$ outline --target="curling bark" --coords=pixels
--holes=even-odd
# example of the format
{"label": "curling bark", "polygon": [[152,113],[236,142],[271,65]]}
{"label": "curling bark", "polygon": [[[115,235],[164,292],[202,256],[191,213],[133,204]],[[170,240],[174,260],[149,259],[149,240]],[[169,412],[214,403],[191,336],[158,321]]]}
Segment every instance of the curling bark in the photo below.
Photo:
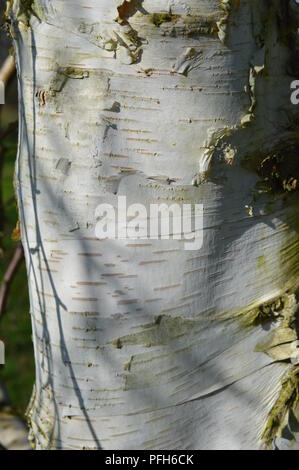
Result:
{"label": "curling bark", "polygon": [[[28,273],[36,364],[36,385],[28,413],[32,442],[36,448],[94,449],[238,449],[297,445],[293,422],[298,416],[298,357],[296,324],[298,275],[298,154],[298,109],[290,103],[290,85],[296,74],[298,8],[296,1],[264,0],[137,0],[125,1],[117,0],[13,1],[11,13],[11,28],[15,43],[19,81],[20,124],[17,181],[22,233]],[[204,245],[198,252],[185,251],[182,241],[144,241],[98,240],[95,236],[95,208],[101,203],[117,204],[117,196],[126,196],[128,203],[175,203],[204,204]]]}

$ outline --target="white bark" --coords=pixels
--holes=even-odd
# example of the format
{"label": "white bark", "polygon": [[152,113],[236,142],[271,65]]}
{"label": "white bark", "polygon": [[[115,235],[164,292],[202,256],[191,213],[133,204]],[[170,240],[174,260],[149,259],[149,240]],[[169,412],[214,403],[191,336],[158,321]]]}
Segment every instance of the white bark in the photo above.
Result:
{"label": "white bark", "polygon": [[[12,16],[19,78],[20,136],[17,176],[22,233],[27,262],[36,363],[36,385],[29,413],[31,436],[37,448],[172,449],[254,449],[277,442],[290,416],[296,414],[297,360],[297,335],[294,325],[298,271],[298,193],[262,192],[258,169],[266,157],[283,154],[285,168],[294,163],[296,108],[289,103],[292,57],[290,44],[295,42],[296,4],[292,0],[292,24],[288,16],[287,1],[150,0],[125,2],[118,0],[37,0],[33,2],[14,2]],[[117,197],[124,195],[130,203],[176,202],[204,204],[204,246],[197,252],[186,251],[180,241],[127,242],[95,239],[95,208],[101,203],[117,204]]]}

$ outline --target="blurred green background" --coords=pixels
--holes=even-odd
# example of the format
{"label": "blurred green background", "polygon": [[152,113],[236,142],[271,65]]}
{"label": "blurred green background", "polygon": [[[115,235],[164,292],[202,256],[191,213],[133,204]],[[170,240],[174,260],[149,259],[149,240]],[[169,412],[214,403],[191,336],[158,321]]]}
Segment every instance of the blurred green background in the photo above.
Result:
{"label": "blurred green background", "polygon": [[[33,348],[31,336],[31,321],[29,311],[28,293],[26,275],[25,263],[24,260],[16,275],[11,286],[7,303],[6,311],[0,322],[0,338],[5,344],[6,364],[0,368],[0,378],[6,388],[14,408],[19,414],[23,414],[29,401],[32,389],[34,377]],[[14,169],[17,147],[17,134],[15,131],[10,137],[5,140],[5,159],[2,178],[3,178],[3,198],[5,206],[5,212],[4,229],[1,244],[2,251],[0,261],[0,280],[2,279],[15,250],[17,242],[11,240],[11,235],[18,219],[16,204],[14,199],[13,178]]]}
{"label": "blurred green background", "polygon": [[[23,261],[14,279],[10,289],[6,310],[4,315],[0,322],[0,338],[5,344],[6,364],[0,367],[0,380],[5,387],[7,391],[13,407],[18,414],[23,415],[30,399],[34,378],[34,361],[31,331],[31,320],[29,312],[29,305],[25,263]],[[0,196],[4,206],[4,217],[0,214],[3,224],[3,229],[0,234],[0,284],[18,243],[12,240],[11,236],[13,230],[16,226],[18,218],[16,204],[14,196],[13,179],[18,140],[17,129],[12,133],[5,140],[0,142],[0,157],[3,162],[2,174],[0,173],[1,182],[0,187]],[[9,123],[17,121],[17,85],[15,76],[10,82],[6,92],[6,105],[0,105],[0,131],[6,128]],[[0,67],[9,53],[11,44],[5,32],[0,30]],[[0,11],[1,17],[5,5],[5,1],[0,0]]]}

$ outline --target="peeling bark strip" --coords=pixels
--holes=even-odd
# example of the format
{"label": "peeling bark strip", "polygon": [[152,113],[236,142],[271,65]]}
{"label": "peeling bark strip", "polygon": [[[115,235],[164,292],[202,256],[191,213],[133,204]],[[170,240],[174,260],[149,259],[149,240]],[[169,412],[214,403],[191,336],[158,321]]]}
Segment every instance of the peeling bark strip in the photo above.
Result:
{"label": "peeling bark strip", "polygon": [[[297,4],[291,1],[145,0],[141,1],[101,0],[37,0],[26,2],[15,0],[12,10],[12,32],[15,42],[19,80],[20,136],[17,175],[22,236],[28,273],[37,376],[28,416],[32,444],[38,449],[249,449],[299,446],[295,423],[298,417],[298,313],[299,238],[298,191],[298,109],[290,103],[290,84],[294,78],[294,48]],[[128,206],[134,203],[204,204],[204,246],[199,252],[186,252],[180,240],[98,241],[95,236],[95,207],[104,203],[117,207],[118,196],[126,196]]]}
{"label": "peeling bark strip", "polygon": [[[298,422],[299,416],[299,367],[296,367],[283,378],[281,382],[281,390],[268,418],[267,424],[262,436],[262,438],[269,447],[276,440],[278,435],[286,435],[286,431],[291,435],[291,439],[284,439],[287,441],[291,441],[291,444],[296,442],[296,434],[298,434],[297,430],[291,422],[291,415],[296,419],[292,421]],[[291,434],[293,430],[295,434]]]}

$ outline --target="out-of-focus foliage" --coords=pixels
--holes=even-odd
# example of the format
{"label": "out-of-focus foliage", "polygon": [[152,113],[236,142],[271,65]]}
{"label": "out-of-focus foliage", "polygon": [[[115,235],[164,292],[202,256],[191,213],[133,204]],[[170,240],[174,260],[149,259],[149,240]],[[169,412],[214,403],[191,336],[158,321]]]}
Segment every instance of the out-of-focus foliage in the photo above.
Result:
{"label": "out-of-focus foliage", "polygon": [[[6,312],[0,323],[0,337],[4,341],[6,348],[6,362],[5,366],[1,368],[0,377],[7,389],[10,397],[14,406],[18,412],[23,413],[28,403],[32,389],[34,372],[33,355],[33,349],[31,337],[31,329],[25,265],[23,262],[11,286]],[[3,248],[3,254],[0,260],[0,280],[1,280],[16,247],[16,243],[11,238],[11,234],[16,224],[17,216],[17,211],[13,196],[13,186],[12,184],[15,158],[17,147],[17,131],[4,141],[7,149],[5,153],[5,161],[3,175],[3,199],[6,204],[4,231],[2,242]]]}
{"label": "out-of-focus foliage", "polygon": [[[16,412],[23,414],[29,400],[33,384],[34,370],[33,349],[31,337],[31,327],[25,266],[23,262],[11,286],[5,315],[0,322],[0,339],[5,342],[6,352],[6,364],[0,368],[0,380],[4,383]],[[3,160],[3,168],[1,177],[2,187],[2,198],[4,209],[4,217],[0,214],[2,224],[2,233],[0,233],[0,283],[12,257],[17,243],[13,241],[11,236],[18,219],[16,204],[14,199],[13,180],[14,168],[17,149],[17,131],[15,131],[0,143],[0,156]],[[11,122],[17,120],[17,94],[16,79],[12,79],[6,92],[6,104],[0,106],[0,132]],[[0,36],[0,67],[9,53],[10,42],[5,33],[1,29]],[[2,13],[6,1],[0,0],[0,14],[2,19]]]}

